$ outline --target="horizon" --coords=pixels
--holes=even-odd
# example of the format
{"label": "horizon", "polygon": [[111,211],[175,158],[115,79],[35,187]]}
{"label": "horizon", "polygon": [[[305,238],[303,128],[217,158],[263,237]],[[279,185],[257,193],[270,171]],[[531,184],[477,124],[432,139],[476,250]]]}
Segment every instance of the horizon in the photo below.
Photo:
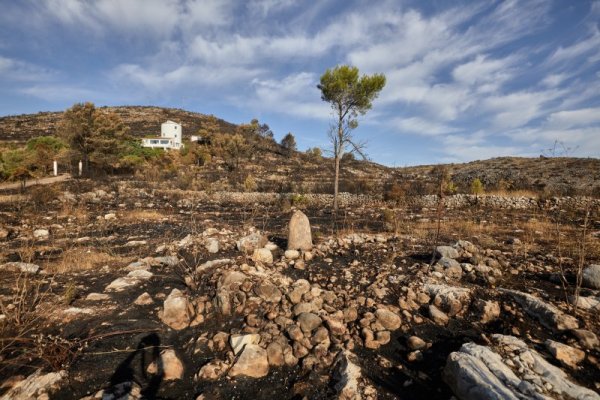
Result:
{"label": "horizon", "polygon": [[330,108],[316,87],[320,76],[327,68],[342,64],[356,65],[363,74],[384,73],[389,81],[370,111],[360,118],[355,138],[368,141],[367,153],[373,162],[393,167],[456,163],[502,157],[538,157],[557,143],[570,150],[558,155],[599,158],[600,142],[600,1],[506,1],[463,2],[449,7],[446,3],[409,1],[398,2],[326,1],[306,7],[290,0],[248,1],[115,1],[46,0],[5,4],[0,31],[0,116],[64,111],[75,103],[90,101],[97,106],[150,106],[180,109],[210,115],[238,125],[255,118],[271,127],[277,140],[292,131],[301,151],[311,147],[329,148],[326,134],[330,121]]}

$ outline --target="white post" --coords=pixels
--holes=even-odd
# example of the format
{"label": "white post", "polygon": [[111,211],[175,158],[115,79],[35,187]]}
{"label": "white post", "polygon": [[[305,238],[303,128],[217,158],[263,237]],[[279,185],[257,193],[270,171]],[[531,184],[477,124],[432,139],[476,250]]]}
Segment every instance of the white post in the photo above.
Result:
{"label": "white post", "polygon": [[57,162],[55,159],[53,162],[53,168],[54,176],[57,176],[58,174],[58,167]]}
{"label": "white post", "polygon": [[82,166],[82,161],[80,160],[78,164],[79,177],[80,176],[82,176],[82,170],[83,164]]}

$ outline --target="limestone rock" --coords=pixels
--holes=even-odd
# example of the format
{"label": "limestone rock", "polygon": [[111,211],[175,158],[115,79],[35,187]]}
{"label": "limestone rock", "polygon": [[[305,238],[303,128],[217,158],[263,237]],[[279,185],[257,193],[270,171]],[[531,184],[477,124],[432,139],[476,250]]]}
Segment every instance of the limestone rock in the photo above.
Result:
{"label": "limestone rock", "polygon": [[269,249],[263,248],[259,248],[261,249],[255,249],[252,255],[252,259],[256,262],[260,262],[265,264],[269,264],[269,265],[273,263],[273,257],[272,253]]}
{"label": "limestone rock", "polygon": [[269,371],[269,362],[266,350],[255,344],[247,344],[238,359],[227,374],[232,377],[239,376],[244,376],[256,378],[260,378],[266,376]]}
{"label": "limestone rock", "polygon": [[173,289],[164,302],[164,308],[159,316],[162,321],[173,329],[179,330],[189,327],[194,315],[194,310],[184,293],[177,289]]}
{"label": "limestone rock", "polygon": [[442,326],[447,324],[449,320],[449,317],[442,311],[434,305],[433,304],[429,306],[429,313],[432,320],[437,324]]}
{"label": "limestone rock", "polygon": [[571,331],[575,337],[579,340],[579,342],[584,348],[591,349],[596,349],[600,347],[600,342],[596,334],[588,330],[582,329],[576,329]]}
{"label": "limestone rock", "polygon": [[48,239],[49,235],[49,231],[46,229],[37,229],[33,231],[33,236],[35,239],[42,240]]}
{"label": "limestone rock", "polygon": [[347,351],[341,351],[337,357],[333,369],[333,379],[335,383],[334,387],[337,392],[339,400],[362,400],[362,395],[360,389],[360,383],[362,375],[360,367],[357,364],[355,355]]}
{"label": "limestone rock", "polygon": [[395,330],[399,328],[401,324],[401,320],[399,316],[393,312],[386,309],[381,308],[375,311],[375,315],[377,319],[385,329],[390,330]]}
{"label": "limestone rock", "polygon": [[496,319],[500,316],[500,307],[498,302],[490,301],[486,301],[479,299],[475,304],[480,313],[480,323],[486,324]]}
{"label": "limestone rock", "polygon": [[231,335],[229,339],[230,345],[234,353],[234,355],[238,355],[244,348],[250,345],[258,345],[260,341],[260,334],[248,334],[246,335]]}
{"label": "limestone rock", "polygon": [[422,339],[417,336],[412,336],[408,338],[407,343],[408,347],[412,350],[421,350],[427,347],[427,343]]}
{"label": "limestone rock", "polygon": [[173,349],[168,349],[160,352],[160,362],[155,361],[148,365],[147,372],[151,374],[160,374],[165,381],[173,380],[178,380],[183,378],[184,368],[182,363],[177,356]]}
{"label": "limestone rock", "polygon": [[270,366],[283,366],[285,363],[284,352],[283,348],[280,343],[273,342],[266,348],[268,360]]}
{"label": "limestone rock", "polygon": [[303,332],[307,333],[311,332],[322,324],[322,319],[317,315],[310,312],[304,312],[299,314],[297,318],[297,322]]}
{"label": "limestone rock", "polygon": [[295,260],[299,258],[300,256],[300,252],[297,250],[286,250],[284,254],[285,258],[289,259],[290,260]]}
{"label": "limestone rock", "polygon": [[145,292],[138,296],[134,302],[135,305],[140,305],[138,306],[154,304],[154,302],[150,294],[146,292]]}
{"label": "limestone rock", "polygon": [[259,232],[254,232],[250,234],[239,239],[236,244],[239,251],[245,252],[247,254],[252,254],[255,249],[263,248],[269,240],[265,236],[260,234]]}
{"label": "limestone rock", "polygon": [[441,258],[445,257],[451,259],[455,259],[459,257],[459,252],[454,248],[450,246],[437,246],[435,251],[436,255],[437,256]]}
{"label": "limestone rock", "polygon": [[548,339],[545,343],[548,350],[555,358],[563,364],[568,366],[574,368],[585,359],[585,352],[579,349]]}
{"label": "limestone rock", "polygon": [[526,313],[539,320],[547,328],[560,331],[568,329],[575,329],[579,327],[578,321],[575,317],[565,314],[556,307],[541,300],[527,293],[506,289],[499,289],[499,291],[510,295],[522,306]]}
{"label": "limestone rock", "polygon": [[589,288],[596,289],[600,290],[600,264],[595,264],[587,267],[583,270],[583,285]]}
{"label": "limestone rock", "polygon": [[305,250],[307,251],[312,249],[312,237],[310,223],[307,216],[303,212],[296,210],[293,214],[290,221],[288,239],[287,250]]}
{"label": "limestone rock", "polygon": [[218,360],[214,360],[201,367],[197,375],[198,379],[205,380],[217,380],[227,371],[228,365],[223,362],[224,361]]}
{"label": "limestone rock", "polygon": [[35,274],[39,272],[40,266],[31,263],[19,262],[10,262],[3,264],[0,268],[9,271],[19,272],[26,273]]}
{"label": "limestone rock", "polygon": [[254,291],[259,297],[268,302],[277,303],[281,301],[282,296],[282,292],[273,284],[267,281],[263,281],[258,285],[257,285]]}
{"label": "limestone rock", "polygon": [[43,375],[41,370],[37,370],[37,371],[23,380],[17,383],[0,398],[0,400],[15,400],[48,399],[48,392],[57,387],[57,384],[67,376],[66,371],[55,372],[44,374]]}
{"label": "limestone rock", "polygon": [[[578,385],[570,381],[566,373],[548,362],[538,353],[534,350],[529,348],[526,343],[515,337],[496,334],[492,335],[493,346],[489,347],[477,345],[473,343],[465,343],[458,352],[450,353],[443,374],[445,380],[458,398],[462,400],[513,399],[529,399],[544,400],[549,398],[567,398],[593,400],[599,400],[600,396],[591,390]],[[513,365],[518,363],[519,368],[510,368],[508,361]],[[545,391],[551,387],[551,397]]]}

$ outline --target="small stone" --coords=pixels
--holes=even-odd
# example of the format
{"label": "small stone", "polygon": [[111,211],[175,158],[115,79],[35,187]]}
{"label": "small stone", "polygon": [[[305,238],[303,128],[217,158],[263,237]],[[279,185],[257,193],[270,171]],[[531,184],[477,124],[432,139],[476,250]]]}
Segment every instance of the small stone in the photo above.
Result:
{"label": "small stone", "polygon": [[40,240],[44,240],[48,238],[49,236],[49,231],[46,229],[36,229],[35,231],[34,229],[33,236],[34,238]]}
{"label": "small stone", "polygon": [[103,301],[108,300],[111,298],[110,295],[101,293],[91,293],[86,296],[86,300],[89,301]]}
{"label": "small stone", "polygon": [[261,248],[259,249],[255,249],[253,254],[252,256],[252,260],[256,262],[260,262],[265,264],[269,264],[269,265],[273,263],[273,256],[271,251],[265,248]]}
{"label": "small stone", "polygon": [[285,363],[283,348],[280,343],[273,342],[266,348],[268,360],[270,366],[283,366]]}
{"label": "small stone", "polygon": [[427,343],[423,340],[420,338],[416,336],[412,336],[408,338],[407,343],[408,347],[412,350],[421,350],[427,347]]}
{"label": "small stone", "polygon": [[210,253],[213,254],[215,254],[219,252],[219,242],[217,239],[211,238],[212,239],[208,239],[205,245],[206,250]]}
{"label": "small stone", "polygon": [[308,312],[304,312],[299,314],[297,319],[297,323],[298,323],[303,332],[307,333],[311,332],[322,324],[321,318],[315,314]]}
{"label": "small stone", "polygon": [[487,301],[478,299],[475,304],[476,308],[480,311],[480,323],[486,324],[496,319],[500,316],[500,307],[498,302],[492,301]]}
{"label": "small stone", "polygon": [[267,281],[263,281],[255,288],[255,292],[259,297],[268,302],[277,303],[281,301],[282,296],[282,292],[273,284]]}
{"label": "small stone", "polygon": [[199,371],[197,375],[198,379],[207,380],[216,380],[220,378],[227,370],[228,366],[224,362],[220,360],[214,360],[207,364],[202,367]]}
{"label": "small stone", "polygon": [[409,353],[407,357],[408,361],[413,362],[422,361],[423,357],[423,355],[421,351],[420,350],[416,350],[414,351]]}
{"label": "small stone", "polygon": [[346,332],[346,325],[341,321],[337,320],[333,318],[326,318],[325,321],[326,324],[332,334],[340,336],[345,334]]}
{"label": "small stone", "polygon": [[135,305],[139,305],[140,306],[153,304],[154,302],[150,294],[146,292],[145,292],[140,295],[137,298],[134,302]]}
{"label": "small stone", "polygon": [[286,250],[284,254],[285,258],[289,259],[290,260],[295,260],[299,258],[300,256],[300,252],[297,250]]}
{"label": "small stone", "polygon": [[379,309],[374,313],[380,323],[388,330],[395,330],[399,328],[401,324],[401,320],[398,315],[386,309]]}
{"label": "small stone", "polygon": [[447,315],[434,305],[430,305],[429,308],[429,312],[430,316],[435,323],[439,325],[445,325],[448,323],[449,319]]}

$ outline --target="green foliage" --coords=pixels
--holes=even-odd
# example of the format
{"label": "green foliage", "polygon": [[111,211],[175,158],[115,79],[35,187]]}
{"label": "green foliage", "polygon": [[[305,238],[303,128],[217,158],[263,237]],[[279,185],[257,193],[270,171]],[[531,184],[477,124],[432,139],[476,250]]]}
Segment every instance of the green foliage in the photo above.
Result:
{"label": "green foliage", "polygon": [[0,154],[0,173],[4,179],[8,179],[15,180],[14,177],[19,173],[21,169],[26,168],[27,154],[24,149],[15,149],[13,150],[7,150]]}
{"label": "green foliage", "polygon": [[82,159],[87,167],[90,162],[103,169],[120,168],[120,159],[127,154],[127,144],[129,129],[116,113],[96,109],[92,102],[76,104],[64,113],[63,120],[58,130],[59,134],[71,147],[74,157]]}
{"label": "green foliage", "polygon": [[378,95],[385,85],[386,79],[383,74],[375,74],[371,76],[364,75],[359,78],[359,72],[358,68],[346,65],[341,65],[331,69],[327,69],[320,79],[320,83],[317,87],[321,90],[321,96],[322,100],[330,103],[335,112],[340,119],[348,118],[353,122],[358,114],[364,115],[372,106],[372,102]]}
{"label": "green foliage", "polygon": [[280,144],[284,149],[288,155],[291,155],[293,152],[297,150],[297,146],[296,141],[294,136],[290,131],[289,133],[285,135],[282,139]]}
{"label": "green foliage", "polygon": [[301,194],[291,194],[289,198],[292,206],[298,207],[301,208],[308,206],[309,202],[309,199],[305,196]]}
{"label": "green foliage", "polygon": [[217,134],[212,137],[211,142],[211,149],[215,155],[223,158],[228,167],[232,170],[234,170],[238,168],[242,158],[250,158],[252,155],[252,146],[247,141],[245,137],[239,133],[233,135],[227,134]]}
{"label": "green foliage", "polygon": [[452,195],[457,193],[458,189],[458,187],[453,181],[449,181],[446,183],[445,192],[446,193]]}
{"label": "green foliage", "polygon": [[306,154],[312,158],[319,160],[322,158],[322,151],[320,148],[316,147],[312,148],[310,148],[306,150]]}
{"label": "green foliage", "polygon": [[475,178],[471,183],[471,194],[478,195],[483,194],[484,192],[484,187],[482,183],[479,178]]}

